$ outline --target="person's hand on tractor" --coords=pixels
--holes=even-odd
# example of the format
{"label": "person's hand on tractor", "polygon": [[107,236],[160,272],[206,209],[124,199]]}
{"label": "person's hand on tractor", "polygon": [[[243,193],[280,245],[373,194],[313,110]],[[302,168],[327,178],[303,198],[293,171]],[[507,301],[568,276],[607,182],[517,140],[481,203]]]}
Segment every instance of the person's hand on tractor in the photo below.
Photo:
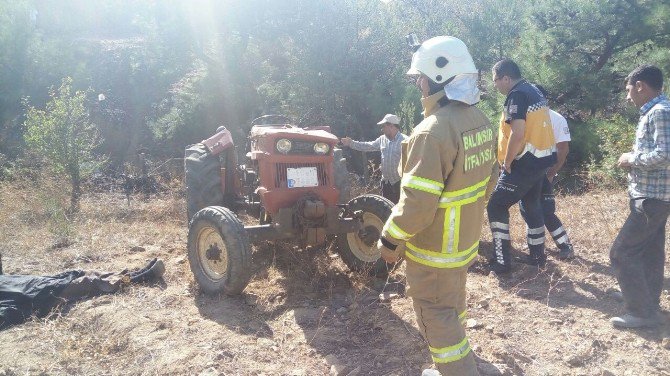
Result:
{"label": "person's hand on tractor", "polygon": [[345,138],[341,138],[340,141],[343,145],[349,147],[353,140],[352,139],[348,137],[343,137]]}

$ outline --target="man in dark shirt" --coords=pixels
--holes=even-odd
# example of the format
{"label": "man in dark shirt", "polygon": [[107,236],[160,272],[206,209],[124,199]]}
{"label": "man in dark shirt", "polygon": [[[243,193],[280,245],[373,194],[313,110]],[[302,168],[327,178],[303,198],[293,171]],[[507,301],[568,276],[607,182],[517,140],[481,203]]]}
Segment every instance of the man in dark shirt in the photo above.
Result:
{"label": "man in dark shirt", "polygon": [[516,63],[511,60],[505,59],[495,64],[492,70],[494,85],[506,98],[500,123],[498,143],[498,161],[501,167],[501,174],[487,207],[488,217],[492,233],[494,249],[494,257],[488,261],[491,269],[499,274],[511,272],[511,243],[509,231],[509,208],[521,200],[528,227],[527,240],[530,252],[529,263],[543,267],[546,261],[544,250],[545,234],[543,215],[540,199],[542,183],[548,168],[554,165],[557,161],[555,140],[546,100],[537,88],[522,78],[520,70]]}

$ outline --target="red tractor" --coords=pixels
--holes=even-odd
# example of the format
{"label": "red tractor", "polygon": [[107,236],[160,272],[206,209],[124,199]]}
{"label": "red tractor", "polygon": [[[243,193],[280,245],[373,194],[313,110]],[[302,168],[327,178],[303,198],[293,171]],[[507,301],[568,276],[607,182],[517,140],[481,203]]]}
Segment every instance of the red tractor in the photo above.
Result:
{"label": "red tractor", "polygon": [[[189,216],[188,257],[191,269],[200,287],[207,293],[240,294],[251,279],[251,242],[285,240],[291,239],[300,245],[324,245],[332,236],[342,259],[351,270],[379,275],[388,272],[389,268],[376,249],[376,243],[394,204],[381,196],[368,194],[349,200],[349,181],[345,160],[340,149],[336,149],[337,139],[327,126],[304,128],[294,127],[286,117],[279,115],[267,115],[253,120],[249,138],[249,146],[245,163],[238,166],[236,150],[230,132],[222,127],[210,138],[187,148],[185,152],[185,172],[188,218]],[[245,226],[236,214],[242,211],[255,218],[258,224]]]}

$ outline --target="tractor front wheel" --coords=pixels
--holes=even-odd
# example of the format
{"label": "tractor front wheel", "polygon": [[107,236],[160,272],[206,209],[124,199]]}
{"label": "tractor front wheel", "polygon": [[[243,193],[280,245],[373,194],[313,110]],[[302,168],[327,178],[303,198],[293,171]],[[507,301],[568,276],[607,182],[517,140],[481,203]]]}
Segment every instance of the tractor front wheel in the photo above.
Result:
{"label": "tractor front wheel", "polygon": [[241,293],[248,283],[252,274],[251,261],[251,248],[243,225],[234,213],[227,208],[216,206],[209,206],[198,211],[191,220],[188,235],[188,259],[195,278],[203,291],[209,294],[223,293],[233,295]]}
{"label": "tractor front wheel", "polygon": [[366,273],[374,275],[385,275],[393,267],[383,260],[376,244],[380,237],[384,225],[391,213],[393,203],[384,197],[371,194],[365,194],[357,197],[348,202],[347,212],[352,213],[361,210],[363,225],[358,232],[337,235],[336,243],[338,252],[346,265],[353,271]]}

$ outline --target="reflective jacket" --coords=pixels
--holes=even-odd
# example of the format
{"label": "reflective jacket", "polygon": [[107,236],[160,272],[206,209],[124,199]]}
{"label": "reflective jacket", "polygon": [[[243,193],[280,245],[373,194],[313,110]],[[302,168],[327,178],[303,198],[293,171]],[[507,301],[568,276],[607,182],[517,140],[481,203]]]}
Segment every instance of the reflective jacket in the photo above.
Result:
{"label": "reflective jacket", "polygon": [[477,255],[485,206],[484,197],[493,172],[492,167],[496,159],[494,132],[487,118],[478,108],[454,100],[438,108],[437,101],[445,95],[443,91],[423,99],[425,120],[415,127],[410,137],[403,142],[400,168],[402,177],[400,202],[394,207],[381,235],[388,241],[396,245],[405,245],[405,258],[410,262],[415,262],[437,268],[458,268],[468,266]]}
{"label": "reflective jacket", "polygon": [[[525,120],[524,143],[524,149],[514,158],[522,161],[524,166],[530,169],[536,169],[549,168],[557,163],[557,152],[554,134],[546,99],[537,88],[524,80],[522,80],[511,89],[507,96],[500,121],[498,141],[498,162],[503,165],[511,132],[510,124],[513,119],[521,117]],[[514,97],[522,100],[523,104],[519,104],[512,102]],[[520,117],[518,113],[523,113]]]}

